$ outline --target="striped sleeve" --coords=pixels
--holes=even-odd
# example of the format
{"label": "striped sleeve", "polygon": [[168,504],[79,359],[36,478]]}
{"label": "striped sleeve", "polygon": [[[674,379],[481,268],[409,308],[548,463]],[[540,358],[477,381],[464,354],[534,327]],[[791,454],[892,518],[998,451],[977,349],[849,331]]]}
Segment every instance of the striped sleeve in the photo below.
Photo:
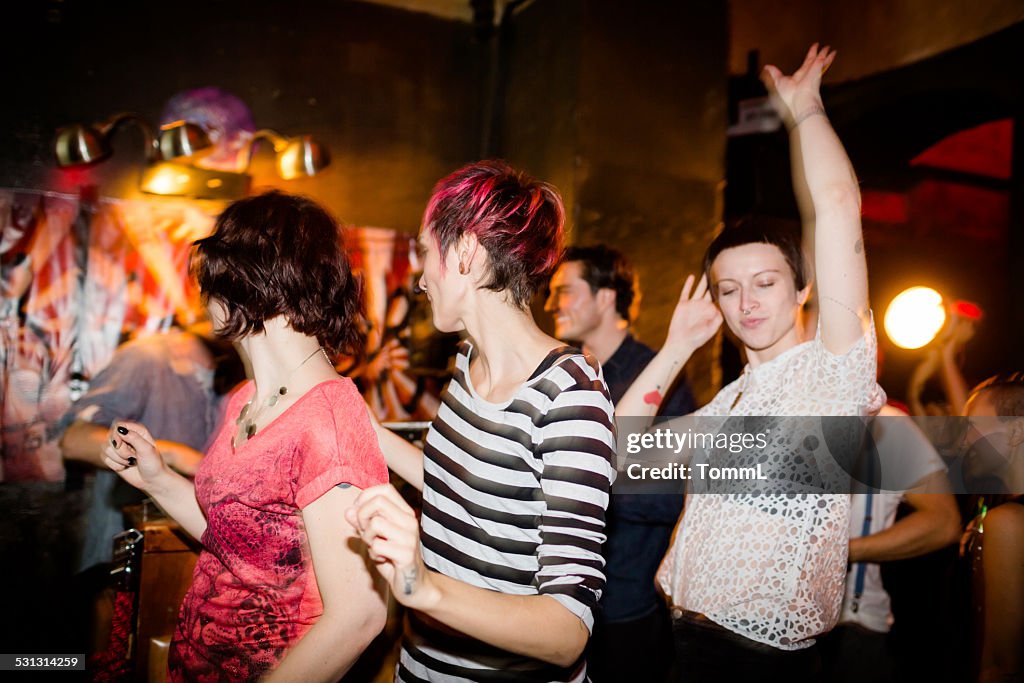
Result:
{"label": "striped sleeve", "polygon": [[605,582],[601,549],[605,539],[605,514],[609,501],[610,487],[615,475],[613,464],[614,446],[613,407],[598,368],[577,354],[559,363],[560,372],[550,373],[536,389],[549,395],[551,402],[539,425],[536,454],[543,462],[540,482],[545,508],[540,525],[541,542],[538,549],[539,569],[535,579],[539,594],[551,595],[585,623],[589,631],[593,628],[593,614]]}

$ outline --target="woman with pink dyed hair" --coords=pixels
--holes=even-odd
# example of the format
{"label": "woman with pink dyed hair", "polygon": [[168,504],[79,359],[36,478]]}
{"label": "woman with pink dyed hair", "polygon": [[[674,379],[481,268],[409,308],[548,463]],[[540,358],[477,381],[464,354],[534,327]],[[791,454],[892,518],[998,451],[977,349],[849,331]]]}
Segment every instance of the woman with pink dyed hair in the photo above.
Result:
{"label": "woman with pink dyed hair", "polygon": [[457,355],[454,377],[442,396],[442,405],[427,434],[423,452],[378,426],[379,443],[390,467],[424,494],[421,521],[390,484],[364,490],[348,514],[398,601],[410,609],[396,681],[472,681],[481,680],[585,681],[584,651],[603,584],[604,516],[613,475],[613,409],[597,363],[539,330],[528,304],[560,260],[565,211],[556,190],[497,161],[470,164],[440,181],[426,209],[418,244],[424,264],[419,284],[430,300],[436,328],[466,335]]}

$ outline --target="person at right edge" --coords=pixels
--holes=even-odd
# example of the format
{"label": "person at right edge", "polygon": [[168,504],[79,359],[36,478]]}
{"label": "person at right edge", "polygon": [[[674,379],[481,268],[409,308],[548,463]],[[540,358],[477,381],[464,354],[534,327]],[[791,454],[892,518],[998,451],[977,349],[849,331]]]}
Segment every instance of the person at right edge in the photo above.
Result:
{"label": "person at right edge", "polygon": [[[789,77],[769,65],[762,76],[789,131],[794,181],[817,275],[818,325],[814,339],[803,339],[802,309],[812,291],[799,240],[750,222],[719,234],[704,255],[704,276],[696,286],[692,274],[686,281],[663,347],[617,405],[616,416],[653,416],[657,408],[644,397],[665,390],[694,351],[714,336],[723,319],[743,345],[748,363],[741,377],[722,390],[695,415],[716,421],[724,417],[789,416],[866,416],[884,404],[884,394],[875,382],[876,340],[868,299],[867,274],[861,230],[858,184],[847,155],[827,118],[819,92],[822,73],[832,63],[835,53],[814,44],[800,68]],[[687,683],[767,680],[818,681],[822,670],[814,639],[832,628],[839,617],[847,561],[849,494],[800,490],[799,481],[777,478],[777,488],[765,493],[689,494],[673,542],[659,571],[658,583],[671,601],[677,662],[673,678]],[[818,439],[793,433],[784,426],[771,432],[764,449],[744,451],[741,457],[764,460],[784,474],[824,451]]]}

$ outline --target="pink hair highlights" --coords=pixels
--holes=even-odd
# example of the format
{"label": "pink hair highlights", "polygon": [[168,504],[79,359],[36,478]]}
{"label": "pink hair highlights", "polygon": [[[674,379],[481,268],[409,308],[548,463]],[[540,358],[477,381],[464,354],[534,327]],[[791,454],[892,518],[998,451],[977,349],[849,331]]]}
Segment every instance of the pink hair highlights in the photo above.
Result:
{"label": "pink hair highlights", "polygon": [[507,291],[515,305],[525,309],[561,259],[564,224],[564,210],[561,198],[555,188],[514,169],[505,162],[492,160],[469,164],[438,182],[426,209],[423,224],[437,242],[443,263],[447,252],[467,233],[473,234],[489,256],[491,277],[485,288],[498,292]]}

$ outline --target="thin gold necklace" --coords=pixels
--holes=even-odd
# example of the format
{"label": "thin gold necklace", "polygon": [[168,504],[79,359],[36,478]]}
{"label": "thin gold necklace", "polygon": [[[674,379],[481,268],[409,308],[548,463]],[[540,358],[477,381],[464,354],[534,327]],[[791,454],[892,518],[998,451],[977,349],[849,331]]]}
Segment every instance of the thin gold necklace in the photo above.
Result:
{"label": "thin gold necklace", "polygon": [[744,379],[741,387],[729,408],[730,413],[742,399],[746,391],[747,391],[750,380],[749,373],[749,366],[744,369],[742,377]]}
{"label": "thin gold necklace", "polygon": [[323,353],[325,359],[329,361],[323,347],[318,347],[299,364],[289,372],[284,383],[262,403],[257,410],[249,414],[255,396],[246,403],[241,410],[235,424],[242,425],[246,441],[253,437],[257,431],[256,422],[265,410],[276,405],[283,396],[287,395],[289,390],[287,386],[294,374],[318,353]]}

